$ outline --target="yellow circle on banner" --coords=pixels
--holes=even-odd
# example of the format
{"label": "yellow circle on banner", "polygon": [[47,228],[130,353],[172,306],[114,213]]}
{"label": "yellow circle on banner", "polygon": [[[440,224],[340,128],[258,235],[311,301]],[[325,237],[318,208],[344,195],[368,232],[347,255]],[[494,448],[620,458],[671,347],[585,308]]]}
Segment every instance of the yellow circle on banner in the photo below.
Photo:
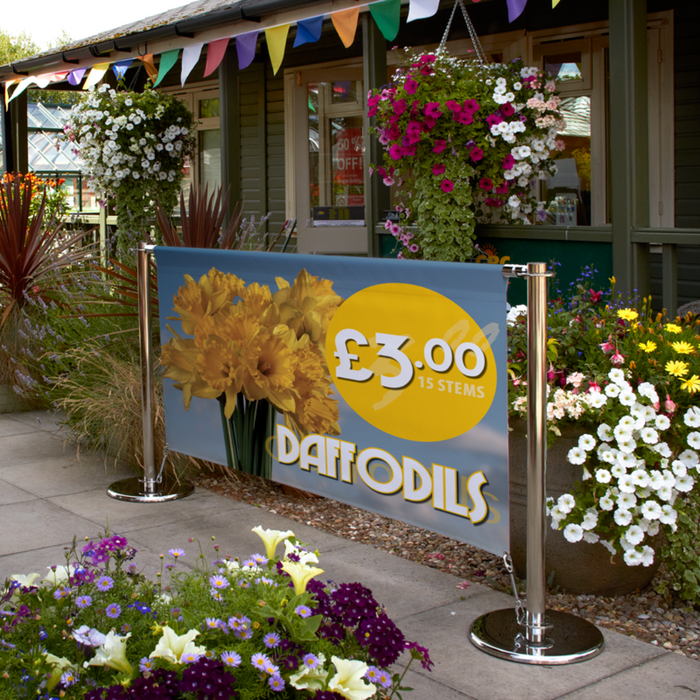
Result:
{"label": "yellow circle on banner", "polygon": [[453,301],[432,290],[412,284],[388,283],[365,288],[348,298],[334,314],[327,333],[326,355],[332,378],[338,391],[354,411],[371,424],[386,433],[404,439],[423,442],[447,440],[467,432],[482,420],[493,401],[497,384],[497,368],[488,337],[467,313]]}

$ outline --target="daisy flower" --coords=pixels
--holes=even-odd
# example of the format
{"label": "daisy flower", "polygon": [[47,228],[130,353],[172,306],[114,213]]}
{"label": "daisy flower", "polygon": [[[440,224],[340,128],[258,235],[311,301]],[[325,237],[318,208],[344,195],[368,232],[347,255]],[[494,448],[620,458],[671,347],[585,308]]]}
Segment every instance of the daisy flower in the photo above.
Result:
{"label": "daisy flower", "polygon": [[241,656],[237,652],[233,651],[223,651],[220,657],[224,664],[230,667],[234,668],[239,666],[241,662]]}

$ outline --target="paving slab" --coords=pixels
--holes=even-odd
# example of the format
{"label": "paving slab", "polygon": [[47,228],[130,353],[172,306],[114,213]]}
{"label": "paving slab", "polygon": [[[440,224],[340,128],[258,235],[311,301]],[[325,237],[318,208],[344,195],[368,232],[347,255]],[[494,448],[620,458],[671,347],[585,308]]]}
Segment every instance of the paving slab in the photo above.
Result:
{"label": "paving slab", "polygon": [[51,412],[40,410],[18,412],[10,414],[6,414],[8,418],[15,422],[43,431],[54,432],[62,430],[62,426],[65,419],[65,414],[59,411]]}
{"label": "paving slab", "polygon": [[17,487],[7,481],[0,479],[0,505],[25,501],[37,498],[37,496],[23,489]]}
{"label": "paving slab", "polygon": [[650,700],[697,700],[700,696],[700,668],[697,662],[675,653],[665,652],[660,655],[637,665],[613,676],[601,679],[583,688],[561,697],[567,700]]}
{"label": "paving slab", "polygon": [[75,457],[75,447],[67,444],[64,450],[64,439],[50,431],[42,431],[38,430],[32,433],[8,435],[0,437],[0,471],[5,470],[9,467],[13,470],[20,466],[48,460],[69,460]]}
{"label": "paving slab", "polygon": [[12,414],[0,414],[0,437],[36,432],[36,428],[23,422],[18,421],[12,418]]}
{"label": "paving slab", "polygon": [[[602,630],[605,640],[605,649],[599,656],[584,662],[562,666],[539,666],[517,663],[497,658],[480,651],[469,641],[468,634],[471,623],[480,615],[492,611],[513,606],[511,597],[480,586],[469,597],[450,605],[440,607],[402,620],[401,628],[407,638],[417,640],[420,644],[429,648],[436,667],[430,675],[441,683],[480,700],[513,700],[517,698],[534,698],[538,700],[554,700],[574,691],[613,675],[627,670],[667,652],[656,647],[607,630]],[[613,697],[627,699],[626,694]],[[697,663],[688,659],[690,666]],[[417,673],[428,674],[421,669]]]}

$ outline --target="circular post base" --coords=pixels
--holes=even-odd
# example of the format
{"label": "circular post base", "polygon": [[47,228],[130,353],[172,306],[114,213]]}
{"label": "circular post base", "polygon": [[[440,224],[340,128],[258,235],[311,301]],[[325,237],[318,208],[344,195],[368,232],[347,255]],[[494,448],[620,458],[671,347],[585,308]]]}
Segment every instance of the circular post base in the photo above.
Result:
{"label": "circular post base", "polygon": [[194,492],[194,486],[187,484],[182,484],[164,479],[160,484],[155,484],[154,490],[150,492],[146,491],[144,480],[137,477],[133,477],[113,482],[107,490],[109,496],[118,500],[145,503],[155,503],[175,500],[186,497]]}
{"label": "circular post base", "polygon": [[545,643],[541,645],[528,644],[525,637],[526,628],[517,622],[515,609],[502,609],[485,614],[476,619],[470,629],[470,640],[479,649],[494,656],[519,663],[543,665],[562,665],[585,661],[599,654],[604,647],[604,639],[600,630],[591,623],[574,615],[558,611],[547,610],[545,619],[548,626]]}

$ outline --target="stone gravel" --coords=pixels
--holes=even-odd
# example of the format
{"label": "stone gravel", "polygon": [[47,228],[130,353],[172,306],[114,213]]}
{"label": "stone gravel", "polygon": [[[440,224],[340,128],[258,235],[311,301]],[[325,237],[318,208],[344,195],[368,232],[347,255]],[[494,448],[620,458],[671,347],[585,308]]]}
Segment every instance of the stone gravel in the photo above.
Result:
{"label": "stone gravel", "polygon": [[[284,487],[273,482],[243,474],[223,475],[218,474],[198,476],[196,485],[233,499],[261,507],[269,511],[347,539],[367,544],[417,563],[431,567],[454,576],[456,588],[463,589],[474,583],[481,583],[503,592],[512,593],[510,579],[499,557],[462,542],[352,506]],[[548,592],[548,607],[578,615],[597,625],[664,648],[696,660],[700,659],[700,611],[657,594],[654,588],[664,576],[663,567],[647,588],[627,595],[610,598],[553,591]],[[525,584],[521,580],[517,584],[520,593],[525,594]]]}

